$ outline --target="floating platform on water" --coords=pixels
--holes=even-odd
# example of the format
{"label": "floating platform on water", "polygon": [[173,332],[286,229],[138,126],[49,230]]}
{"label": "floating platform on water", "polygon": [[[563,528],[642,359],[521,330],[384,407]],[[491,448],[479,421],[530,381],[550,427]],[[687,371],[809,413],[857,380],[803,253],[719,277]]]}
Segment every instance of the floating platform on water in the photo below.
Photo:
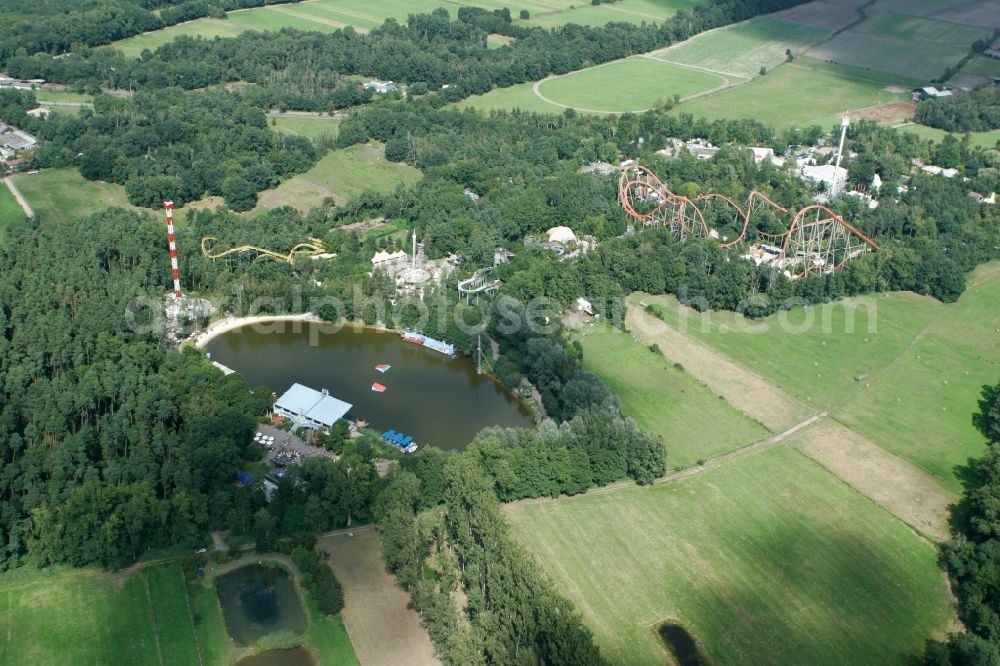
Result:
{"label": "floating platform on water", "polygon": [[379,372],[384,374],[390,370],[392,366],[389,364],[380,364],[375,366],[375,369]]}
{"label": "floating platform on water", "polygon": [[454,356],[456,352],[454,345],[431,338],[415,331],[406,330],[401,333],[401,338],[406,341],[421,345],[425,347],[449,356]]}
{"label": "floating platform on water", "polygon": [[374,392],[382,393],[385,392],[387,387],[377,382],[372,384],[371,389]]}

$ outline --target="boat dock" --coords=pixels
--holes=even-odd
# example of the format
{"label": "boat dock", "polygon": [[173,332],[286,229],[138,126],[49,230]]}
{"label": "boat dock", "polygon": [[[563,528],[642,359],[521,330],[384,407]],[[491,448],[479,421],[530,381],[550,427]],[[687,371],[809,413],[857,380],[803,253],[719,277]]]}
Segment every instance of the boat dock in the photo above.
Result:
{"label": "boat dock", "polygon": [[449,356],[455,356],[456,350],[454,345],[428,337],[421,333],[415,331],[405,330],[401,333],[401,338],[406,341],[421,345],[425,347]]}

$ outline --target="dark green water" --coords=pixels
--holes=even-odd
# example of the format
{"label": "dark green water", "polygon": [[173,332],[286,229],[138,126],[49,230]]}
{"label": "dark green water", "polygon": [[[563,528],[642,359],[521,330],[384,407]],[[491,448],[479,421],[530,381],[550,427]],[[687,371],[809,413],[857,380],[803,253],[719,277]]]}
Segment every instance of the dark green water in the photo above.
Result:
{"label": "dark green water", "polygon": [[[449,358],[439,353],[401,340],[398,334],[358,328],[345,328],[335,333],[333,328],[307,323],[298,324],[301,330],[296,332],[291,322],[283,322],[284,333],[277,324],[268,325],[279,332],[267,332],[246,327],[221,335],[210,342],[206,348],[212,359],[241,373],[252,387],[263,384],[280,394],[296,382],[318,390],[325,388],[335,397],[353,405],[351,416],[365,419],[378,431],[393,429],[413,436],[420,446],[431,444],[443,449],[461,449],[484,427],[494,425],[531,427],[533,423],[530,412],[488,377],[476,375],[474,362],[466,357]],[[384,394],[370,391],[373,381],[388,387]],[[385,374],[375,371],[375,365],[392,364],[391,370]]]}
{"label": "dark green water", "polygon": [[290,630],[297,635],[307,629],[307,621],[298,594],[288,573],[280,568],[273,568],[255,564],[243,567],[219,578],[217,582],[217,591],[229,634],[238,645],[246,646],[254,644],[261,636],[281,630]]}
{"label": "dark green water", "polygon": [[286,650],[270,650],[240,660],[236,666],[315,666],[316,662],[309,650],[303,647]]}

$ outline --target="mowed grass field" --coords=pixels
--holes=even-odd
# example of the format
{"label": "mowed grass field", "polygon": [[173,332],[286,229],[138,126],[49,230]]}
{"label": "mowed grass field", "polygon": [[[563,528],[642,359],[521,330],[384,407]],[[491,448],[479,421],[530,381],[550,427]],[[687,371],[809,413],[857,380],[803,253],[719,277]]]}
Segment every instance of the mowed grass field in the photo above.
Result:
{"label": "mowed grass field", "polygon": [[595,324],[578,337],[583,345],[584,368],[600,376],[612,391],[622,399],[622,412],[635,419],[640,426],[657,434],[663,439],[667,452],[667,468],[688,467],[696,462],[750,443],[768,435],[767,429],[745,416],[682,370],[676,368],[661,355],[640,344],[629,335],[605,324]]}
{"label": "mowed grass field", "polygon": [[699,35],[667,49],[654,53],[653,57],[669,62],[694,66],[713,71],[745,78],[757,76],[762,66],[769,70],[785,61],[787,48],[794,54],[830,36],[833,31],[828,28],[765,16]]}
{"label": "mowed grass field", "polygon": [[722,76],[656,61],[646,58],[631,58],[626,60],[593,67],[542,81],[538,88],[538,95],[561,106],[587,111],[610,112],[641,111],[668,100],[676,94],[684,97],[725,85],[729,81]]}
{"label": "mowed grass field", "polygon": [[[947,131],[921,125],[909,124],[898,128],[898,131],[913,133],[922,138],[934,141],[939,142],[949,133]],[[970,133],[970,141],[973,145],[985,148],[995,148],[1000,141],[1000,130],[993,130],[988,132],[980,132]],[[965,135],[955,135],[960,138]]]}
{"label": "mowed grass field", "polygon": [[654,629],[668,619],[684,625],[713,665],[901,663],[905,656],[919,653],[928,635],[942,635],[952,617],[947,588],[932,545],[918,538],[910,529],[791,447],[780,446],[723,464],[689,479],[643,488],[629,488],[550,501],[517,503],[505,506],[515,537],[538,557],[544,570],[576,605],[610,663],[635,665],[661,665],[668,660]]}
{"label": "mowed grass field", "polygon": [[[453,19],[464,4],[455,0],[382,0],[376,3],[365,0],[308,0],[294,4],[277,5],[229,12],[225,20],[204,18],[116,42],[112,46],[121,50],[128,56],[137,56],[145,49],[153,50],[181,35],[206,37],[234,37],[247,30],[276,31],[286,27],[327,33],[348,26],[363,32],[379,27],[390,17],[404,24],[410,14],[431,12],[438,7],[446,8]],[[611,22],[648,23],[660,22],[674,14],[679,9],[689,9],[697,4],[697,0],[621,0],[612,4],[593,5],[575,0],[476,0],[472,5],[490,10],[508,8],[517,24],[550,28],[569,23],[598,26]],[[529,11],[529,20],[520,20],[519,14],[521,10]]]}

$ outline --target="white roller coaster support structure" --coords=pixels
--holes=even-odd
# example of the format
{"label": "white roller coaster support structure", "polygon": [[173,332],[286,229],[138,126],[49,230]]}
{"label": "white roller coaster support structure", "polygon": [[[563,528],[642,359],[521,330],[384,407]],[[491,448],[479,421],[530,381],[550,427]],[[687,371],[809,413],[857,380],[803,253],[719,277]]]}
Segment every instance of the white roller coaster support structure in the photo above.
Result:
{"label": "white roller coaster support structure", "polygon": [[503,283],[498,279],[489,280],[488,275],[494,271],[492,267],[477,270],[469,279],[458,282],[458,289],[461,294],[467,297],[467,301],[471,300],[472,296],[477,296],[482,293],[488,293],[500,287]]}

